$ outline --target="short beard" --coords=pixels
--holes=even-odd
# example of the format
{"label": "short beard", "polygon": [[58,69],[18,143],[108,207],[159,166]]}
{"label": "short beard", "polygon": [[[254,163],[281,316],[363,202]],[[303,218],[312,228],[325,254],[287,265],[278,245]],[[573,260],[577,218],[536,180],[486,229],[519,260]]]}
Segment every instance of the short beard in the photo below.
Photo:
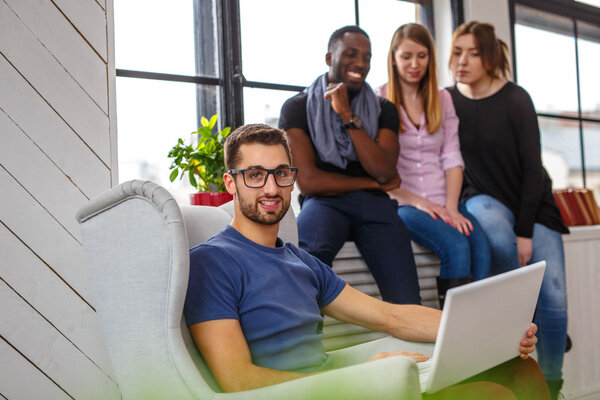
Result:
{"label": "short beard", "polygon": [[274,225],[278,223],[282,220],[289,208],[291,202],[287,202],[280,196],[264,197],[268,199],[281,199],[281,208],[277,211],[270,211],[265,214],[261,213],[259,209],[258,200],[253,203],[243,201],[240,196],[237,196],[238,200],[238,204],[241,212],[244,216],[254,222],[265,225]]}

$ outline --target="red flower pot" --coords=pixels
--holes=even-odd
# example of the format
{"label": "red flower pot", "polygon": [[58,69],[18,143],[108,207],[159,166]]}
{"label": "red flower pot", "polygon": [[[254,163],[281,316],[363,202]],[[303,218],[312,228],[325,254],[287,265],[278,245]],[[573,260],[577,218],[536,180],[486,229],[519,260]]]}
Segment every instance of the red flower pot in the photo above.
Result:
{"label": "red flower pot", "polygon": [[204,192],[200,193],[195,193],[190,195],[190,199],[191,205],[217,206],[219,206],[233,199],[232,195],[226,192]]}

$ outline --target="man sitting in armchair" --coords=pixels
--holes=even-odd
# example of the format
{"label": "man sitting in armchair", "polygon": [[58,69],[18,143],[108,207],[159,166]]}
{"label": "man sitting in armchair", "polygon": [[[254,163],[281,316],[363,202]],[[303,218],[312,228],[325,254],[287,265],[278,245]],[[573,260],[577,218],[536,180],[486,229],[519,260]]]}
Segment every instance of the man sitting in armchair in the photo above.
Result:
{"label": "man sitting in armchair", "polygon": [[[285,132],[265,125],[246,125],[235,130],[227,139],[225,145],[225,161],[228,172],[224,176],[227,190],[234,196],[234,216],[230,225],[209,240],[191,250],[190,277],[184,312],[196,345],[222,389],[227,392],[248,390],[305,377],[331,368],[332,358],[323,350],[321,329],[324,314],[410,341],[435,342],[441,315],[439,310],[417,305],[397,305],[377,300],[350,287],[325,264],[297,247],[278,238],[279,223],[290,206],[291,193],[298,171],[293,167]],[[488,371],[461,383],[424,397],[434,399],[456,398],[517,399],[548,399],[548,390],[537,363],[527,356],[534,350],[536,326],[532,324],[521,341],[521,357],[493,368],[493,382]],[[375,354],[368,361],[395,356],[407,356],[418,362],[426,360],[426,355],[397,350],[393,352]]]}

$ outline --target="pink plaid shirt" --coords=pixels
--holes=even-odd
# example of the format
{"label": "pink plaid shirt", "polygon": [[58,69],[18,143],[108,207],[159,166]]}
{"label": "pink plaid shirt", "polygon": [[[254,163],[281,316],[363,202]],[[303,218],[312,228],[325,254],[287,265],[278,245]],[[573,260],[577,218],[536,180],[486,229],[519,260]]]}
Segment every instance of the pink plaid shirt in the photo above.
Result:
{"label": "pink plaid shirt", "polygon": [[[458,121],[450,94],[444,89],[440,89],[439,94],[441,99],[443,111],[443,122],[438,131],[432,134],[427,133],[424,113],[421,117],[418,130],[413,124],[402,107],[400,111],[400,117],[406,132],[398,133],[400,152],[397,164],[397,170],[402,180],[401,187],[402,188],[437,204],[446,205],[446,188],[445,171],[458,166],[464,168],[464,164],[460,150],[458,131]],[[388,87],[384,86],[375,91],[378,95],[385,96]]]}

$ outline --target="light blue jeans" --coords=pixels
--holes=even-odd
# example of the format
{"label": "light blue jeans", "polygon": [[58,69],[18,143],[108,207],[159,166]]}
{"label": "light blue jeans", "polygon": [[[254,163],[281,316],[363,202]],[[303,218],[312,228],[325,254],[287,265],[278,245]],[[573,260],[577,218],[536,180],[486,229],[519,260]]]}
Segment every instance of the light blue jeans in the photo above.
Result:
{"label": "light blue jeans", "polygon": [[434,219],[429,214],[410,206],[400,206],[397,213],[411,232],[412,239],[419,244],[431,250],[439,257],[441,262],[440,273],[440,278],[445,279],[472,276],[473,280],[483,279],[489,275],[490,265],[490,249],[484,233],[474,217],[467,212],[465,206],[461,203],[458,208],[462,215],[472,222],[474,229],[469,236],[463,234],[440,218]]}
{"label": "light blue jeans", "polygon": [[[541,224],[535,223],[532,237],[533,251],[530,263],[545,260],[547,265],[537,305],[534,321],[538,327],[537,335],[538,339],[537,350],[539,363],[546,379],[554,381],[561,379],[563,359],[566,342],[567,324],[567,305],[564,251],[561,234]],[[476,217],[487,237],[491,248],[492,258],[491,271],[492,275],[514,269],[519,267],[518,251],[516,244],[516,236],[513,230],[516,216],[502,203],[489,195],[477,195],[467,201],[466,206],[469,212]]]}

